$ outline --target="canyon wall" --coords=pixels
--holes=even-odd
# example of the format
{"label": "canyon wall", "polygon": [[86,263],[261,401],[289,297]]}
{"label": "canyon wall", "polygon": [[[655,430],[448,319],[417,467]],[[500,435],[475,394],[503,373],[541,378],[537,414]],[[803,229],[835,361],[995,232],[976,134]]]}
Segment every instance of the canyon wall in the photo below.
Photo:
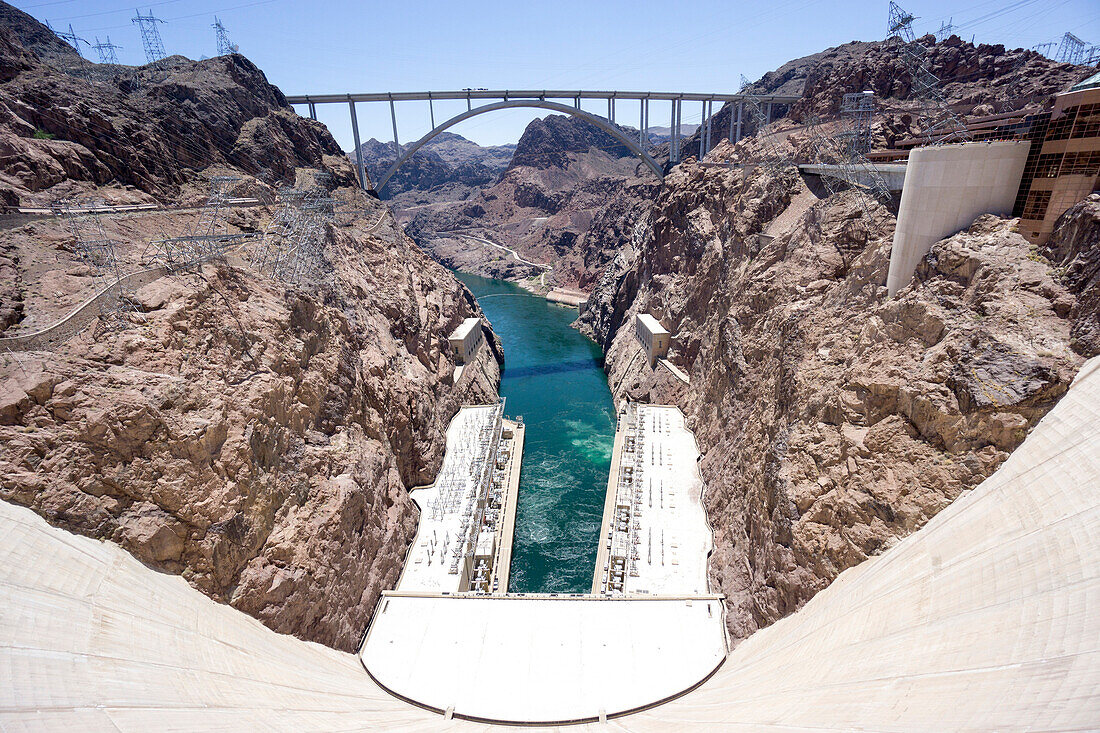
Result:
{"label": "canyon wall", "polygon": [[[52,351],[3,352],[0,362],[0,499],[30,507],[56,526],[119,544],[149,566],[185,577],[194,587],[259,619],[275,630],[349,651],[355,648],[382,590],[395,586],[417,518],[407,490],[433,480],[441,462],[448,422],[462,404],[497,399],[499,348],[485,348],[456,385],[448,335],[464,318],[481,314],[471,294],[409,239],[381,203],[353,187],[351,167],[323,125],[299,118],[247,60],[235,55],[196,63],[175,57],[163,68],[114,71],[90,63],[85,76],[55,62],[65,49],[48,51],[53,35],[25,17],[0,29],[0,50],[23,63],[0,82],[0,99],[14,115],[0,120],[0,139],[8,142],[0,177],[19,203],[72,194],[117,201],[187,202],[201,197],[213,175],[237,175],[236,190],[262,194],[260,203],[226,209],[221,225],[229,235],[264,232],[277,209],[269,202],[280,186],[324,187],[341,212],[325,224],[316,272],[294,286],[262,277],[248,265],[255,243],[229,249],[224,256],[154,280],[130,294],[135,307],[116,329],[103,317]],[[94,268],[79,256],[71,229],[57,218],[12,213],[0,224],[0,335],[27,334],[55,322],[95,292]],[[123,272],[151,266],[149,240],[191,232],[201,212],[172,207],[99,216],[105,238],[112,240]],[[34,126],[52,125],[56,138],[33,137]],[[135,75],[143,80],[139,92],[118,88]],[[37,180],[23,174],[49,170],[58,174]],[[18,11],[0,5],[0,17],[12,19]],[[48,104],[50,93],[69,113]]]}
{"label": "canyon wall", "polygon": [[[717,545],[709,565],[713,589],[727,595],[729,629],[737,641],[799,608],[840,572],[891,546],[992,473],[1063,393],[1085,358],[1096,353],[1095,264],[1085,237],[1069,229],[1095,230],[1095,203],[1066,217],[1050,253],[1039,253],[1014,231],[1014,221],[983,215],[966,230],[935,245],[909,286],[889,300],[884,287],[894,220],[893,213],[876,203],[868,220],[851,192],[833,196],[809,186],[791,166],[779,171],[706,167],[690,162],[677,167],[619,257],[607,268],[580,325],[607,347],[607,369],[614,397],[681,405],[700,443],[708,512]],[[691,377],[687,386],[662,365],[648,367],[630,320],[643,311],[655,315],[674,334],[669,359]],[[714,159],[735,161],[752,140],[736,149],[723,142]]]}

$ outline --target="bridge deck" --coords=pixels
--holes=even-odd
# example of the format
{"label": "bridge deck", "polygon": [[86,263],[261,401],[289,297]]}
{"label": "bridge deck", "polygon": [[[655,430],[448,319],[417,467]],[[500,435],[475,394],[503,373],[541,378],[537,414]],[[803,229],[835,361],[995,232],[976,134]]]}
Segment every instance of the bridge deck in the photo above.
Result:
{"label": "bridge deck", "polygon": [[492,99],[606,99],[681,101],[742,101],[754,96],[757,100],[781,104],[793,104],[800,96],[782,95],[750,95],[735,93],[651,92],[641,91],[591,90],[484,90],[359,93],[312,94],[286,95],[290,104],[311,104],[361,102],[418,101]]}

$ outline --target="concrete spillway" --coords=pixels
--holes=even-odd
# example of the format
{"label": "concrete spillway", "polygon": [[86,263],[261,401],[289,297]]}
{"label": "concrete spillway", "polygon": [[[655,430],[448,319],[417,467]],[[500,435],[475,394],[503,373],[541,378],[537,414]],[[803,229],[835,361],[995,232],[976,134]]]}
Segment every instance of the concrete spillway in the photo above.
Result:
{"label": "concrete spillway", "polygon": [[[846,572],[797,613],[754,635],[731,653],[720,670],[698,688],[665,705],[579,730],[753,730],[782,728],[927,730],[944,729],[1086,729],[1100,721],[1100,504],[1100,359],[1090,360],[1070,391],[996,474],[935,517],[927,526],[882,554]],[[484,730],[488,725],[441,717],[392,697],[373,682],[355,657],[269,631],[255,620],[207,598],[179,578],[151,571],[120,548],[54,529],[30,511],[0,501],[0,724],[6,729],[159,730],[246,729],[301,730]],[[551,618],[538,620],[545,638],[563,632]],[[656,662],[648,672],[659,678],[664,668]]]}

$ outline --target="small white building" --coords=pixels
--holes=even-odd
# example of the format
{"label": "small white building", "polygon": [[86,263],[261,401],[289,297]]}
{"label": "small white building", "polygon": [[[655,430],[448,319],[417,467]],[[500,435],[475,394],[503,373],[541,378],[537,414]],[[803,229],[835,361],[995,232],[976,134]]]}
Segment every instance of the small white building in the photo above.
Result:
{"label": "small white building", "polygon": [[635,315],[635,326],[636,334],[646,350],[651,367],[659,359],[667,356],[671,336],[669,331],[664,328],[656,318],[649,314],[642,314]]}
{"label": "small white building", "polygon": [[465,364],[471,361],[483,340],[483,333],[480,318],[471,317],[464,320],[460,325],[449,337],[449,342],[454,350],[459,364]]}

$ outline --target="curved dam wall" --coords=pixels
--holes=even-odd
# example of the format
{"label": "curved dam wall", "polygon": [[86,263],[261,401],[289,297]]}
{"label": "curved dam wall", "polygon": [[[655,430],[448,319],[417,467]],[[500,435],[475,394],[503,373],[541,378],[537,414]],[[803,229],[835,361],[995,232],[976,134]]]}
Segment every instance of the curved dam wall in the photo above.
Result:
{"label": "curved dam wall", "polygon": [[917,148],[909,156],[892,246],[886,286],[891,296],[910,282],[918,264],[934,243],[967,227],[981,214],[989,213],[1001,215],[1011,214],[1030,146],[1029,141],[1005,141],[955,144]]}
{"label": "curved dam wall", "polygon": [[[808,728],[838,730],[1089,729],[1100,719],[1100,528],[1100,358],[1089,361],[1068,393],[994,475],[937,515],[928,525],[875,558],[845,572],[800,611],[749,638],[730,654],[723,666],[699,688],[667,704],[614,720],[611,729],[625,731],[715,731]],[[218,729],[423,731],[428,730],[487,730],[492,726],[445,717],[407,704],[378,688],[353,656],[270,631],[254,619],[209,599],[178,577],[151,571],[119,547],[54,529],[32,511],[0,501],[0,728],[15,730],[199,730]],[[544,634],[569,633],[542,619]],[[591,724],[570,730],[607,731],[608,725]]]}

